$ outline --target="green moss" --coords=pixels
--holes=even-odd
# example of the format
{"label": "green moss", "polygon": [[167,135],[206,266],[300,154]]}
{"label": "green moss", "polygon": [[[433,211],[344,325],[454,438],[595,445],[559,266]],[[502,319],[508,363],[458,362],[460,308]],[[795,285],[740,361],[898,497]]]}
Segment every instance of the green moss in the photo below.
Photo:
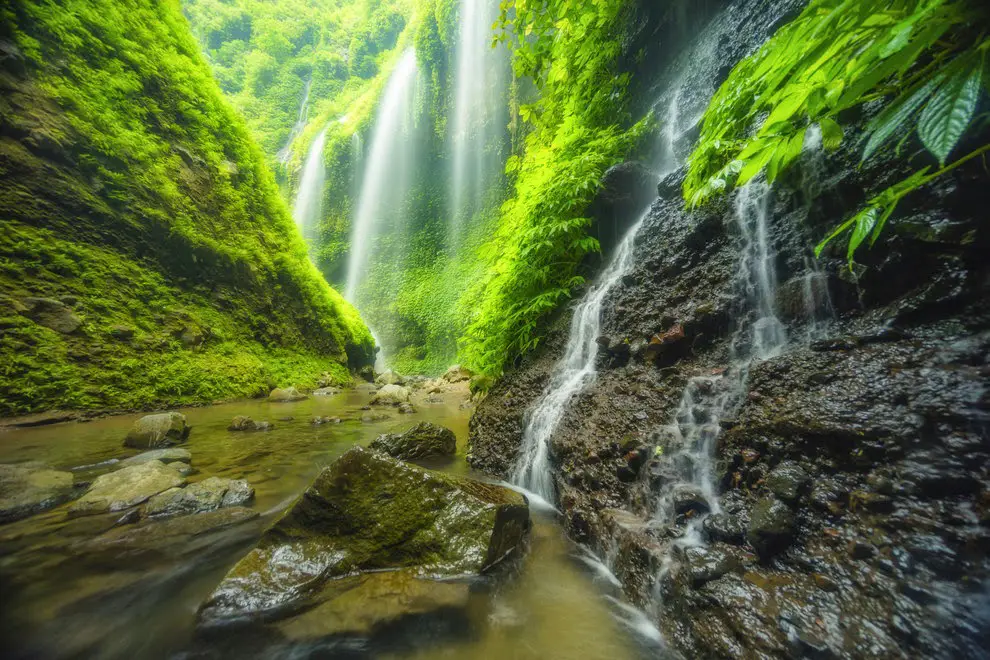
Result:
{"label": "green moss", "polygon": [[[0,175],[5,193],[0,202],[0,282],[3,291],[0,349],[5,377],[0,389],[0,415],[56,407],[148,407],[256,394],[272,384],[308,385],[324,370],[343,378],[348,362],[354,367],[370,359],[372,340],[354,309],[329,287],[312,265],[260,152],[243,123],[223,99],[175,2],[145,1],[126,7],[110,0],[83,0],[55,3],[21,0],[3,8],[3,39],[16,45],[23,57],[7,59],[0,74]],[[26,298],[72,296],[82,326],[71,334],[61,334],[30,321],[18,302]]]}

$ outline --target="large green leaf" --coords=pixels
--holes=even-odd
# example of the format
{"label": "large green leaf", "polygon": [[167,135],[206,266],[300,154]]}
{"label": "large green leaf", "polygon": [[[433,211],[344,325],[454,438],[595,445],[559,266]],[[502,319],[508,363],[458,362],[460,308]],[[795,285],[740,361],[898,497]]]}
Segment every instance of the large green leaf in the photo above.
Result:
{"label": "large green leaf", "polygon": [[875,118],[871,121],[867,128],[870,138],[864,150],[862,161],[866,161],[901,127],[906,125],[909,120],[931,95],[944,78],[944,76],[936,76],[915,89],[908,90],[896,99]]}
{"label": "large green leaf", "polygon": [[982,74],[982,57],[972,57],[966,66],[961,67],[939,87],[919,118],[918,132],[922,142],[943,166],[971,121],[979,98]]}

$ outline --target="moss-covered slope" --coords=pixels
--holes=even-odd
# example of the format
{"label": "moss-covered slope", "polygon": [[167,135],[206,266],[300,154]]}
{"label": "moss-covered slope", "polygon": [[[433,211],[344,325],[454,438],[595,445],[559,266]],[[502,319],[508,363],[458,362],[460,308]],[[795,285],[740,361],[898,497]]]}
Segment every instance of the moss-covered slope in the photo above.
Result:
{"label": "moss-covered slope", "polygon": [[324,370],[346,378],[346,367],[368,362],[373,341],[356,313],[313,268],[260,152],[242,122],[223,99],[175,0],[66,0],[59,2],[15,0],[0,10],[0,373],[0,415],[54,408],[143,407],[252,395],[276,383],[309,384]]}

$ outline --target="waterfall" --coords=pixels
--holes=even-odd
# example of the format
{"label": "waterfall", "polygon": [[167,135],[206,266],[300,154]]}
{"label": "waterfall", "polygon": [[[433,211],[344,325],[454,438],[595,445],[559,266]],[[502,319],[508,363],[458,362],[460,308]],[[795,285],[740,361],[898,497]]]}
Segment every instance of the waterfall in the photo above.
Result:
{"label": "waterfall", "polygon": [[499,5],[498,0],[461,0],[460,5],[452,122],[452,169],[450,181],[450,215],[453,239],[456,244],[465,222],[478,207],[486,182],[486,154],[498,131],[504,130],[503,122],[499,122],[497,113],[503,110],[505,103],[501,97],[505,84],[505,75],[500,69],[507,61],[505,50],[491,48],[491,27],[496,19]]}
{"label": "waterfall", "polygon": [[297,119],[284,146],[276,155],[277,160],[285,166],[291,157],[291,148],[294,141],[302,132],[307,122],[308,116],[308,104],[312,79],[308,79],[305,84],[303,98],[298,112]]}
{"label": "waterfall", "polygon": [[352,224],[350,240],[350,252],[347,270],[345,297],[354,304],[358,288],[365,278],[374,241],[387,214],[399,214],[398,208],[414,166],[414,155],[410,136],[416,84],[418,73],[414,49],[410,48],[403,53],[385,88],[371,135],[370,147],[365,161],[357,211]]}
{"label": "waterfall", "polygon": [[325,167],[323,159],[323,151],[326,143],[327,129],[324,129],[313,142],[304,165],[293,210],[293,217],[302,235],[311,245],[315,237],[316,226],[319,220],[321,211],[323,189],[325,178]]}
{"label": "waterfall", "polygon": [[544,393],[527,415],[520,455],[512,477],[512,482],[550,503],[554,502],[554,491],[549,461],[549,441],[573,396],[584,390],[595,378],[602,305],[606,297],[632,266],[635,238],[645,218],[645,214],[626,234],[596,286],[591,289],[577,307],[573,316],[565,355],[557,365]]}
{"label": "waterfall", "polygon": [[654,523],[661,526],[669,524],[690,507],[695,513],[676,545],[686,547],[702,545],[701,526],[707,513],[718,513],[719,505],[714,478],[714,458],[723,418],[742,401],[752,361],[770,359],[779,354],[787,342],[786,330],[776,314],[777,280],[775,266],[776,253],[770,243],[768,227],[771,190],[766,183],[752,182],[735,193],[733,216],[741,237],[741,247],[735,279],[739,298],[742,304],[730,345],[730,366],[721,374],[694,377],[689,379],[670,424],[660,428],[655,471],[664,478],[665,484],[655,504]]}

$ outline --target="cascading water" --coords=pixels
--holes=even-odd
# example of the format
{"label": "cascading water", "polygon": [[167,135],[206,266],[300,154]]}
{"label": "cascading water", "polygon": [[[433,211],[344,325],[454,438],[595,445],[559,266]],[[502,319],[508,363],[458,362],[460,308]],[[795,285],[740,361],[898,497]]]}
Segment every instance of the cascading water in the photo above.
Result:
{"label": "cascading water", "polygon": [[[505,122],[499,120],[505,106],[502,96],[505,86],[505,74],[503,70],[508,60],[503,48],[491,48],[491,27],[497,17],[499,0],[461,0],[456,58],[457,63],[454,82],[454,101],[452,117],[452,169],[450,181],[450,211],[453,239],[457,242],[463,224],[477,208],[487,180],[486,161],[490,147],[500,131],[504,131]],[[497,157],[492,162],[493,167],[500,167]]]}
{"label": "cascading water", "polygon": [[776,254],[770,242],[768,227],[771,190],[767,184],[753,182],[737,191],[734,202],[733,215],[741,237],[741,247],[735,283],[742,305],[730,346],[730,365],[723,373],[693,377],[689,379],[671,423],[660,428],[656,472],[663,478],[664,486],[656,501],[653,522],[659,526],[671,524],[679,514],[691,513],[684,532],[674,544],[680,547],[702,546],[701,526],[706,514],[720,512],[714,477],[714,455],[721,429],[720,421],[741,402],[752,361],[770,359],[779,354],[788,341],[786,331],[775,311],[777,288],[775,261]]}
{"label": "cascading water", "polygon": [[293,217],[302,235],[311,245],[315,235],[315,231],[321,212],[323,188],[325,179],[325,167],[323,159],[323,153],[326,143],[327,129],[324,129],[313,142],[304,165],[293,210]]}
{"label": "cascading water", "polygon": [[520,456],[512,477],[512,482],[552,504],[554,500],[554,490],[549,461],[549,441],[572,397],[588,386],[595,376],[602,305],[607,296],[632,266],[635,238],[643,222],[642,217],[627,233],[617,248],[614,256],[595,287],[591,289],[575,310],[571,323],[566,353],[557,366],[545,391],[527,416]]}
{"label": "cascading water", "polygon": [[345,297],[354,304],[360,285],[365,277],[374,240],[386,215],[396,212],[414,164],[414,155],[409,136],[418,73],[414,49],[408,49],[403,54],[391,76],[384,92],[371,136],[370,149],[366,156],[357,211],[353,221],[350,239],[350,252],[347,270]]}
{"label": "cascading water", "polygon": [[308,79],[305,84],[303,97],[297,117],[297,120],[290,132],[289,136],[284,146],[276,155],[277,160],[284,165],[288,163],[291,157],[291,152],[292,145],[295,140],[302,132],[306,125],[308,117],[310,91],[312,80]]}

